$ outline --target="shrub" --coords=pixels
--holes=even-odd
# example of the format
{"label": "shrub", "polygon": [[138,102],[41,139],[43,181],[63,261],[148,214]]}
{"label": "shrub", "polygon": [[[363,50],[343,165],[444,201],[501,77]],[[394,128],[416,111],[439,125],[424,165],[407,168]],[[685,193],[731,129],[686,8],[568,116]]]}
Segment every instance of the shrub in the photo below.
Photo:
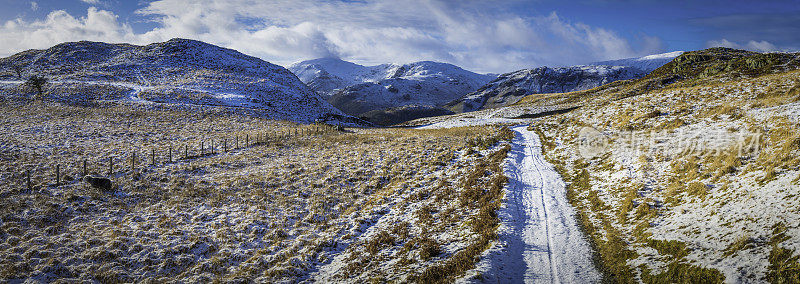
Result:
{"label": "shrub", "polygon": [[368,241],[365,247],[367,252],[374,254],[380,251],[385,247],[395,245],[395,239],[392,235],[385,231],[380,231],[376,236],[372,237],[372,239]]}

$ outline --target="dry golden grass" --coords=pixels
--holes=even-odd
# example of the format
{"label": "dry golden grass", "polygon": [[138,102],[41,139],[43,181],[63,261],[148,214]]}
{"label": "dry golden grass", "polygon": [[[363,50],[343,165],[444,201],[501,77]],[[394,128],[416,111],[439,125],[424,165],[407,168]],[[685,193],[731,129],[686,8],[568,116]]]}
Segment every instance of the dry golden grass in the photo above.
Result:
{"label": "dry golden grass", "polygon": [[[505,154],[494,144],[507,137],[495,127],[474,127],[437,130],[391,129],[353,129],[349,132],[318,132],[318,126],[299,126],[295,124],[214,112],[149,111],[118,107],[91,108],[38,104],[2,106],[0,117],[3,126],[2,177],[6,182],[0,189],[0,228],[7,236],[0,246],[0,278],[9,280],[36,277],[45,281],[54,280],[39,272],[58,270],[58,278],[95,281],[287,281],[308,275],[313,266],[330,263],[339,253],[360,256],[359,244],[363,243],[374,258],[353,257],[345,264],[351,271],[342,278],[399,280],[458,259],[459,268],[470,265],[459,257],[466,247],[474,266],[474,254],[482,252],[495,226],[486,216],[487,197],[478,198],[477,205],[462,206],[449,202],[466,192],[460,180],[466,170],[488,162],[495,174],[479,178],[477,185],[490,185],[495,199],[503,184],[496,166]],[[182,156],[178,145],[196,145],[215,137],[216,154],[165,163],[163,151],[155,165],[150,165],[149,147],[175,146],[175,158]],[[119,159],[114,172],[115,194],[90,188],[76,180],[82,170],[77,162],[87,158],[93,174],[105,175],[105,157],[114,155]],[[377,235],[366,235],[364,229],[374,224],[394,203],[400,204],[393,213],[411,217],[418,208],[425,208],[428,219],[389,225]],[[217,142],[238,135],[242,147],[247,136],[253,146],[223,152]],[[25,191],[20,170],[30,168],[36,180],[33,192]],[[61,165],[64,183],[59,186],[51,185],[50,174],[57,163]],[[126,158],[133,149],[142,155],[133,170]],[[449,280],[465,270],[447,270]],[[469,147],[483,157],[463,155]],[[474,237],[448,240],[447,235]],[[27,262],[34,256],[42,261]]]}

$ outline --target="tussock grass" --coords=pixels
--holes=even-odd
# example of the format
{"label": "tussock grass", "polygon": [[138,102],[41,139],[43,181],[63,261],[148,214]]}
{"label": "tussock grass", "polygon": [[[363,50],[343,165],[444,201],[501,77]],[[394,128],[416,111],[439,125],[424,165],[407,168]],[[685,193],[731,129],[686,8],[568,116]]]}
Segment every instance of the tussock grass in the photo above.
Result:
{"label": "tussock grass", "polygon": [[[478,213],[470,220],[472,231],[478,234],[478,238],[463,249],[441,263],[426,269],[421,273],[410,278],[410,282],[435,283],[450,282],[456,277],[473,268],[479,255],[490,246],[491,242],[497,238],[497,229],[499,225],[499,219],[497,214],[502,196],[502,190],[507,182],[507,177],[504,176],[500,165],[510,150],[510,146],[506,145],[496,151],[483,158],[464,179],[461,183],[464,189],[459,197],[460,203],[469,208],[477,209]],[[513,132],[505,128],[499,132],[500,140],[512,138]]]}
{"label": "tussock grass", "polygon": [[[460,252],[479,237],[455,240],[441,237],[461,229],[472,231],[472,226],[491,236],[492,220],[486,221],[495,202],[485,201],[483,214],[479,207],[450,206],[448,201],[462,194],[458,174],[474,167],[477,159],[461,156],[469,141],[481,140],[492,175],[477,178],[477,186],[503,188],[494,164],[506,157],[492,154],[505,131],[494,127],[471,127],[436,130],[391,129],[360,129],[316,135],[317,125],[302,125],[230,114],[198,112],[141,110],[124,106],[85,107],[43,104],[35,105],[1,105],[0,121],[5,128],[0,176],[9,182],[0,187],[2,230],[10,238],[0,250],[1,279],[23,279],[38,271],[62,267],[54,263],[24,264],[23,253],[48,252],[48,258],[63,262],[72,256],[84,260],[70,264],[70,276],[88,281],[121,280],[206,282],[213,281],[287,282],[307,274],[312,264],[331,261],[341,248],[358,241],[372,258],[356,257],[343,263],[348,268],[332,278],[352,276],[367,282],[371,275],[395,282],[410,277],[410,271],[422,271],[450,260],[457,252],[448,250],[455,241]],[[381,228],[372,239],[362,234],[383,214],[388,202],[409,203],[409,210],[426,204],[433,225],[402,222]],[[114,195],[86,188],[75,179],[79,165],[61,162],[89,159],[89,172],[104,175],[103,160],[91,158],[116,154],[114,183],[118,194]],[[49,173],[55,163],[61,163],[63,185],[55,188],[35,179],[35,192],[19,193],[20,167],[35,163],[34,176]],[[215,154],[183,160],[182,143],[198,146],[188,152],[196,156],[200,141],[215,138]],[[165,157],[159,154],[156,165],[150,165],[149,148],[173,145],[173,163],[164,163]],[[240,149],[225,153],[218,142],[232,135],[239,137]],[[125,152],[138,148],[136,168],[131,170]],[[279,139],[271,134],[291,131],[292,139]],[[393,255],[411,242],[417,243],[411,251]],[[95,238],[66,238],[63,232]],[[67,251],[50,249],[64,245],[79,249]],[[136,249],[115,251],[121,243]],[[144,250],[158,251],[159,255],[137,254]],[[486,245],[474,244],[475,252],[482,252]],[[252,147],[241,149],[248,135]],[[100,268],[122,259],[113,269]],[[396,257],[398,266],[384,266]],[[30,243],[33,238],[49,249]],[[463,270],[446,275],[450,280]],[[346,250],[347,255],[365,255]],[[20,215],[28,209],[31,215]]]}

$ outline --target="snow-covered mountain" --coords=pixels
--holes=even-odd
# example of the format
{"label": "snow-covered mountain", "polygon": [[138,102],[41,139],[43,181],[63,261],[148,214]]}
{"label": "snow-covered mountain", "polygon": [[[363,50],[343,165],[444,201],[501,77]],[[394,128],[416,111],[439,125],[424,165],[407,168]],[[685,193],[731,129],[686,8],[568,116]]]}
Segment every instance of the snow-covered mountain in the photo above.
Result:
{"label": "snow-covered mountain", "polygon": [[674,51],[666,53],[650,55],[642,57],[613,60],[590,63],[589,65],[598,65],[621,66],[634,67],[648,73],[662,66],[671,61],[675,58],[681,55],[685,51]]}
{"label": "snow-covered mountain", "polygon": [[288,69],[292,72],[297,75],[300,80],[304,82],[315,91],[324,97],[329,97],[334,90],[361,83],[378,81],[385,78],[387,70],[389,65],[368,66],[364,66],[334,58],[319,58],[300,62],[289,66]]}
{"label": "snow-covered mountain", "polygon": [[[23,77],[36,75],[48,78],[47,96],[57,100],[125,100],[146,103],[209,105],[255,109],[271,118],[307,122],[324,117],[341,117],[343,113],[328,103],[285,68],[236,51],[198,41],[183,39],[173,39],[166,42],[141,46],[126,44],[112,44],[86,41],[63,43],[45,50],[29,50],[0,60],[0,70],[8,70],[13,70],[15,66],[22,68]],[[18,88],[7,89],[4,93],[19,92]],[[15,79],[8,75],[3,79]],[[6,75],[16,72],[6,71]]]}
{"label": "snow-covered mountain", "polygon": [[633,79],[643,77],[646,73],[635,67],[615,66],[588,66],[582,65],[569,67],[542,67],[531,69],[526,69],[504,74],[476,91],[449,103],[444,106],[455,112],[466,112],[509,105],[515,103],[527,95],[536,94],[569,92],[589,89],[620,80]]}
{"label": "snow-covered mountain", "polygon": [[475,90],[492,79],[492,76],[474,73],[451,64],[426,61],[404,64],[386,64],[374,66],[364,66],[336,59],[324,58],[296,63],[289,67],[300,79],[338,108],[351,115],[358,115],[371,111],[406,106],[440,106]]}
{"label": "snow-covered mountain", "polygon": [[521,70],[501,75],[493,81],[474,92],[448,103],[444,107],[456,112],[466,112],[509,105],[519,101],[522,97],[532,94],[557,93],[586,90],[619,80],[635,79],[640,78],[671,61],[681,55],[684,51],[675,51],[667,53],[658,54],[641,57],[597,62],[586,65],[553,68],[545,67]]}

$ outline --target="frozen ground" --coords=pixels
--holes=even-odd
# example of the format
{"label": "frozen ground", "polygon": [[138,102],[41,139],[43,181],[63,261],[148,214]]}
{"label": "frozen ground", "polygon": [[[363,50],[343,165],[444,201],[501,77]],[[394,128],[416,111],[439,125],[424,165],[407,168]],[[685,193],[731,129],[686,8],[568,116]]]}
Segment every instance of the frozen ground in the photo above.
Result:
{"label": "frozen ground", "polygon": [[463,282],[512,283],[583,283],[600,282],[601,276],[592,263],[592,253],[588,243],[579,229],[575,217],[575,212],[566,199],[564,183],[559,175],[549,163],[544,160],[541,153],[541,144],[537,135],[523,126],[512,128],[516,134],[507,161],[505,172],[509,178],[509,182],[500,212],[501,223],[498,243],[488,251],[476,270],[482,277],[479,281],[475,277]]}

